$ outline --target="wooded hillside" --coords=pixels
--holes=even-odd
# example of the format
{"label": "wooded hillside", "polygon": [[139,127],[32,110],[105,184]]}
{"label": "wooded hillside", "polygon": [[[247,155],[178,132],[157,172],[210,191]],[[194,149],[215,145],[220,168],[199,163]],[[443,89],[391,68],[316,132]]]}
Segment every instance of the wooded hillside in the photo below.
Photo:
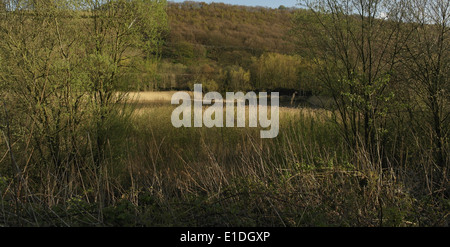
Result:
{"label": "wooded hillside", "polygon": [[206,90],[271,90],[277,88],[303,90],[311,91],[311,81],[305,78],[308,65],[296,53],[295,40],[291,34],[293,27],[293,19],[295,12],[302,10],[284,8],[274,9],[259,7],[252,7],[212,3],[186,2],[182,3],[169,3],[167,9],[170,28],[166,36],[161,55],[162,60],[159,64],[157,73],[148,86],[144,81],[137,88],[141,90],[190,89],[195,82],[204,83]]}
{"label": "wooded hillside", "polygon": [[293,10],[287,9],[271,9],[260,7],[251,7],[214,3],[210,4],[191,2],[186,2],[182,3],[170,3],[168,6],[168,12],[171,31],[168,40],[168,48],[173,48],[176,44],[187,42],[200,49],[199,55],[202,48],[208,51],[208,58],[226,63],[233,63],[232,58],[232,54],[239,53],[242,55],[259,55],[264,52],[277,52],[285,54],[293,54],[295,47],[289,34],[292,27],[292,22]]}

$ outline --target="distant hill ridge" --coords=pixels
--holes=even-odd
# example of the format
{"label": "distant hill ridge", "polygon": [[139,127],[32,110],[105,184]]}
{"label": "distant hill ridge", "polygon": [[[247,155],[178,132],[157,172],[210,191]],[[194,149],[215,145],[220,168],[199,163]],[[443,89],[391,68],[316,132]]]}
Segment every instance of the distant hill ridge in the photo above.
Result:
{"label": "distant hill ridge", "polygon": [[168,57],[174,56],[174,52],[183,52],[183,48],[188,49],[191,45],[194,50],[192,55],[196,56],[200,54],[204,54],[209,58],[216,61],[227,63],[226,59],[232,60],[236,60],[234,56],[238,52],[242,51],[244,55],[259,55],[265,52],[275,52],[285,54],[292,54],[295,50],[295,46],[293,40],[289,38],[289,33],[292,28],[292,19],[294,12],[298,10],[294,8],[286,8],[282,6],[278,9],[232,5],[220,3],[209,3],[188,1],[181,3],[169,2],[167,12],[169,17],[170,31],[167,37],[164,55]]}

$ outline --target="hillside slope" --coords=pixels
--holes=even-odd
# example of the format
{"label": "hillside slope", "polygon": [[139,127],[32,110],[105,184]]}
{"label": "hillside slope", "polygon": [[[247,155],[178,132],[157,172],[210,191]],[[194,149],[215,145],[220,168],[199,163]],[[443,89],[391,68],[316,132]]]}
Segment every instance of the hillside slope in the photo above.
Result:
{"label": "hillside slope", "polygon": [[[233,64],[242,58],[252,55],[260,55],[264,52],[274,52],[286,54],[292,54],[296,48],[289,35],[292,25],[292,18],[294,11],[289,9],[271,9],[260,7],[253,7],[230,5],[219,3],[210,3],[185,2],[183,3],[169,3],[168,10],[170,29],[164,54],[166,57],[177,58],[190,55],[206,57],[224,64]],[[195,54],[190,54],[189,48]]]}
{"label": "hillside slope", "polygon": [[[296,13],[299,9],[252,7],[212,3],[211,4],[194,2],[173,3],[169,2],[167,8],[169,23],[169,29],[165,36],[164,45],[161,52],[161,60],[157,66],[157,70],[152,79],[142,80],[144,85],[140,90],[191,90],[194,83],[203,83],[205,90],[233,91],[242,90],[263,90],[286,89],[290,91],[303,90],[311,90],[305,78],[310,71],[308,62],[297,55],[295,37],[291,35],[294,25],[293,21]],[[152,85],[145,85],[145,81],[151,81]]]}

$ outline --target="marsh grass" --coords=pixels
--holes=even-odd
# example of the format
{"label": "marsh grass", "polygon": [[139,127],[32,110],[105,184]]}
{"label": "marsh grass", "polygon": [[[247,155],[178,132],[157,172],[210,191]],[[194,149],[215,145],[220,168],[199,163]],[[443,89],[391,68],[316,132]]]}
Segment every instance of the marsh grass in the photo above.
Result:
{"label": "marsh grass", "polygon": [[423,215],[416,212],[418,207],[425,209],[428,204],[426,200],[419,202],[413,197],[401,178],[395,174],[402,174],[392,169],[383,169],[380,164],[371,164],[363,147],[356,153],[347,147],[330,111],[322,109],[300,108],[280,108],[280,135],[274,139],[260,139],[260,128],[174,128],[169,120],[174,107],[158,97],[151,96],[146,100],[132,101],[123,105],[121,112],[111,121],[103,163],[98,167],[93,160],[89,136],[79,136],[86,139],[86,158],[60,171],[68,174],[62,177],[55,174],[58,170],[48,167],[38,176],[25,169],[20,177],[0,175],[1,202],[0,213],[0,224],[7,225],[115,226],[414,226],[424,224],[445,225],[445,208],[434,207]]}
{"label": "marsh grass", "polygon": [[[131,150],[130,170],[133,170],[132,184],[141,184],[135,190],[145,194],[150,193],[166,206],[177,218],[178,223],[197,226],[257,226],[261,225],[282,226],[326,226],[333,225],[342,226],[360,225],[373,226],[384,224],[379,211],[387,205],[379,205],[379,199],[386,190],[393,190],[398,186],[390,181],[382,181],[369,175],[375,171],[358,171],[353,162],[353,157],[347,149],[331,118],[331,114],[327,110],[282,108],[280,112],[280,135],[275,139],[259,139],[259,128],[173,128],[170,123],[170,114],[175,106],[150,106],[139,111],[134,121],[135,125],[134,132],[129,138]],[[402,218],[397,225],[405,225],[406,219]],[[401,201],[409,206],[410,201],[406,198]],[[184,208],[187,212],[180,215]]]}

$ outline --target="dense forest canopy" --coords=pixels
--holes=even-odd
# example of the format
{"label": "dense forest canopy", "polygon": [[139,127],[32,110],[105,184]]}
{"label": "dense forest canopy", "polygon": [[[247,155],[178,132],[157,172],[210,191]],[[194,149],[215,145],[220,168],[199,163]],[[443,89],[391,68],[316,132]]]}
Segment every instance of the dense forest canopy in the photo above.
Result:
{"label": "dense forest canopy", "polygon": [[212,48],[245,51],[255,55],[259,55],[263,52],[276,52],[286,54],[292,54],[295,50],[295,46],[288,34],[292,28],[292,18],[294,14],[294,10],[281,9],[270,9],[259,7],[250,7],[229,5],[218,3],[211,3],[211,4],[191,2],[185,2],[183,3],[169,3],[168,8],[168,12],[171,30],[169,37],[168,42],[188,42],[194,45],[200,45],[207,46]]}

